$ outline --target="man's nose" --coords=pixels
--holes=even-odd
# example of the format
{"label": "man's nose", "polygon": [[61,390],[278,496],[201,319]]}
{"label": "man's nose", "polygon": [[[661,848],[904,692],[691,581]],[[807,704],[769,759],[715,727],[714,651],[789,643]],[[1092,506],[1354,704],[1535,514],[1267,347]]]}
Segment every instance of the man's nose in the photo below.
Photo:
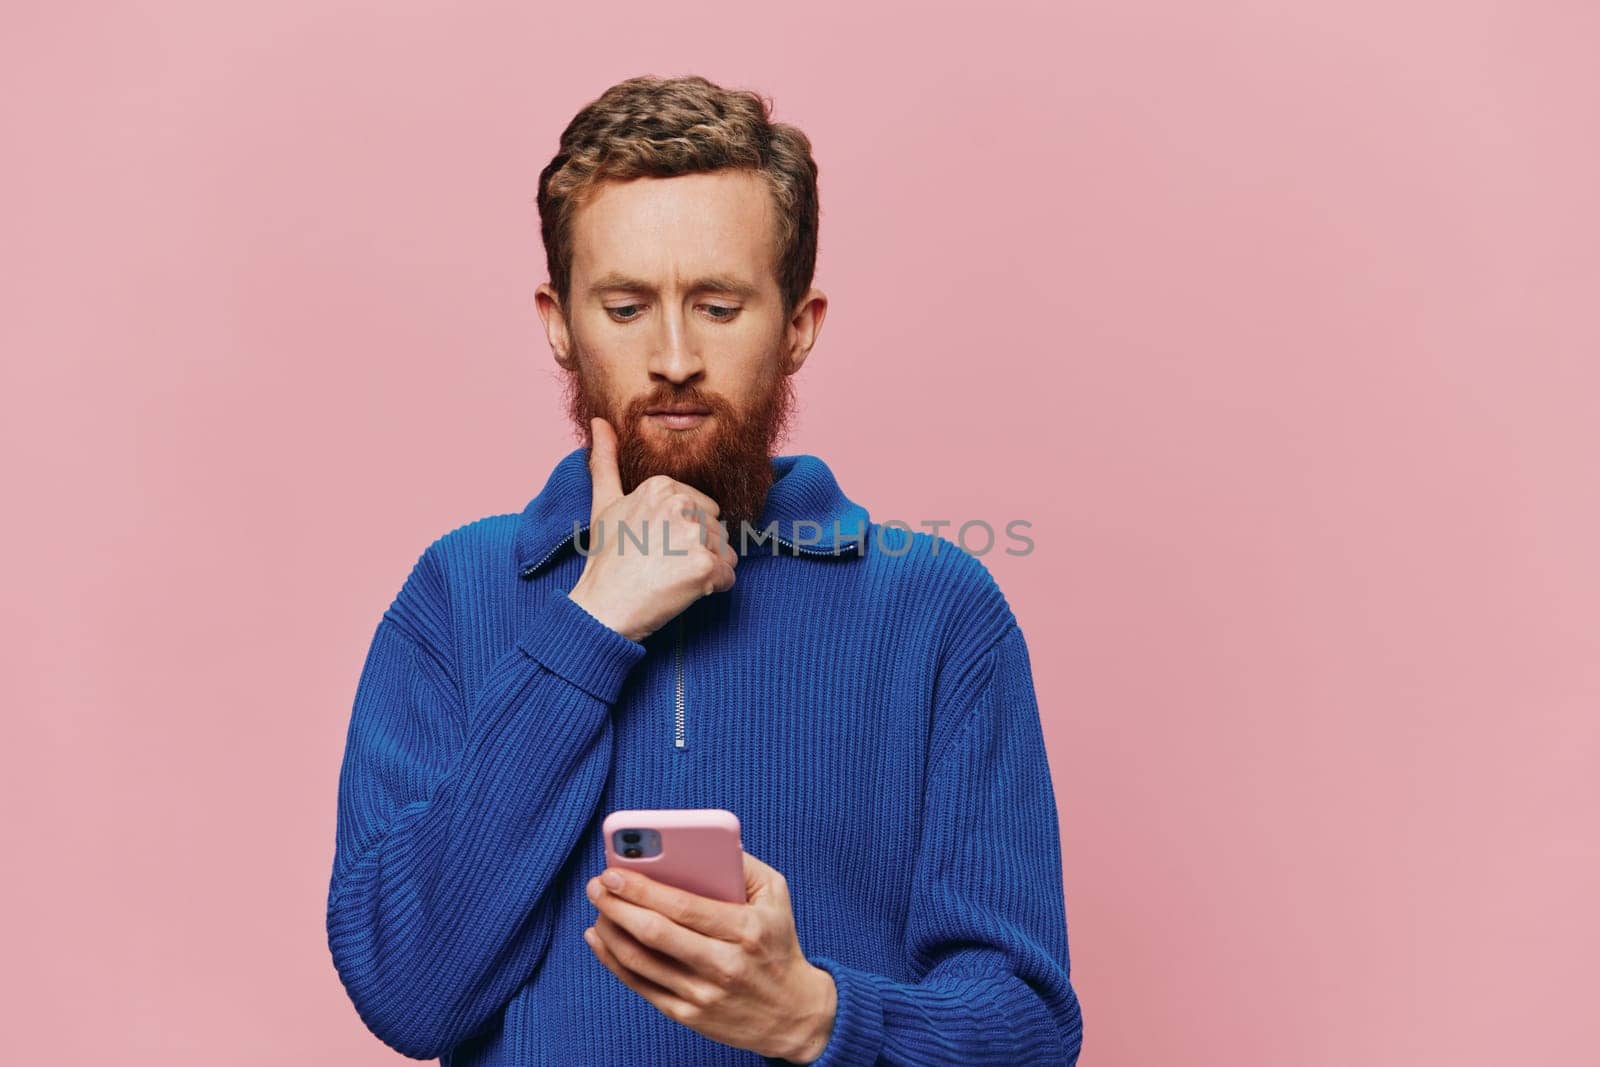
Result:
{"label": "man's nose", "polygon": [[649,365],[650,375],[681,385],[703,375],[704,364],[685,327],[682,312],[680,308],[670,310],[656,319],[659,325],[658,334],[654,339]]}

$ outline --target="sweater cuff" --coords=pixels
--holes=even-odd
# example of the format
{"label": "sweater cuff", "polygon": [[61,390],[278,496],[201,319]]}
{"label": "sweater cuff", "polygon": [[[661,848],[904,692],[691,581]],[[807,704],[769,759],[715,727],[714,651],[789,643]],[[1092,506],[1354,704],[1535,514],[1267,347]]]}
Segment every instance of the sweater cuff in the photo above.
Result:
{"label": "sweater cuff", "polygon": [[608,705],[615,704],[629,671],[646,655],[645,646],[628,638],[596,619],[563,592],[552,596],[521,633],[517,643],[524,653],[557,675]]}
{"label": "sweater cuff", "polygon": [[810,959],[811,964],[827,970],[834,979],[837,993],[837,1005],[832,1031],[820,1057],[810,1063],[810,1067],[870,1067],[877,1062],[884,1043],[884,1015],[881,993],[869,974],[843,965],[827,956]]}

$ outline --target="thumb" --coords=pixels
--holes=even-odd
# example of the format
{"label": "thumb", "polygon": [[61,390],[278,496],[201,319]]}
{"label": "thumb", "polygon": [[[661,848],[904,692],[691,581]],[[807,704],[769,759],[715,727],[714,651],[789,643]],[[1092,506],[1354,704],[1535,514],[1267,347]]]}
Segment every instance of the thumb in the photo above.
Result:
{"label": "thumb", "polygon": [[743,864],[747,902],[754,904],[764,898],[774,899],[780,906],[789,907],[789,902],[786,879],[777,870],[746,851],[743,855]]}
{"label": "thumb", "polygon": [[600,513],[613,502],[623,496],[617,458],[617,442],[614,430],[604,418],[593,418],[591,422],[591,434],[592,440],[589,459],[592,487],[591,522],[597,520]]}

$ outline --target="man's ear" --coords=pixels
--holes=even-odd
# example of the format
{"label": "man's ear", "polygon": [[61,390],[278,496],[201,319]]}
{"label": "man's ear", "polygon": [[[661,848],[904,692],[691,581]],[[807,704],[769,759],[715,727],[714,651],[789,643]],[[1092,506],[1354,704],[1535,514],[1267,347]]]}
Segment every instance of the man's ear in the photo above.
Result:
{"label": "man's ear", "polygon": [[559,366],[568,371],[576,371],[577,365],[572,349],[569,325],[558,295],[549,283],[543,283],[536,289],[535,298],[536,308],[541,319],[555,360]]}
{"label": "man's ear", "polygon": [[828,298],[820,289],[811,288],[802,297],[791,314],[786,328],[785,373],[792,374],[798,371],[818,338],[827,310]]}

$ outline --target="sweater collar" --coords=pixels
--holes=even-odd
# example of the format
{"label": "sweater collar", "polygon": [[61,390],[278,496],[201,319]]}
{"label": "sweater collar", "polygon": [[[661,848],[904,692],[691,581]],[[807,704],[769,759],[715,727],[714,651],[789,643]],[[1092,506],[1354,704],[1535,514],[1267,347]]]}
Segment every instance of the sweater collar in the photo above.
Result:
{"label": "sweater collar", "polygon": [[[857,554],[859,545],[867,535],[868,511],[845,497],[829,467],[814,454],[780,455],[771,460],[775,476],[752,537],[771,528],[785,548],[810,556]],[[529,578],[572,542],[575,532],[589,526],[592,491],[586,447],[569,452],[555,467],[542,490],[522,512],[515,539],[518,573]],[[797,537],[803,537],[808,544],[795,544]]]}

